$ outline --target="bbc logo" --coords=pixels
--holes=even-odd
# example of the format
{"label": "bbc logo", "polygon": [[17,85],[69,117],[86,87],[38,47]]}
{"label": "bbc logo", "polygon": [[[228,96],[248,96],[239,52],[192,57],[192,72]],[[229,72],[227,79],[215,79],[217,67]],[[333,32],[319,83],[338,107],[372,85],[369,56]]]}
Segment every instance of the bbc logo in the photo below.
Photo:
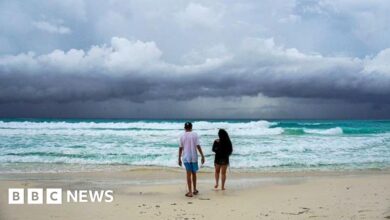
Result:
{"label": "bbc logo", "polygon": [[[8,200],[9,204],[25,204],[25,196],[27,199],[27,204],[43,204],[44,193],[42,188],[29,188],[27,189],[27,193],[25,195],[25,189],[23,188],[9,188],[8,191]],[[62,189],[60,188],[47,188],[46,191],[46,204],[62,204]]]}
{"label": "bbc logo", "polygon": [[[8,200],[9,204],[58,204],[62,204],[63,202],[70,203],[74,203],[97,202],[101,203],[102,202],[109,203],[113,202],[114,198],[113,194],[113,190],[84,190],[86,189],[78,190],[66,190],[64,191],[60,188],[46,188],[45,190],[42,188],[26,188],[28,189],[20,188],[8,188]],[[64,201],[62,200],[64,196]]]}

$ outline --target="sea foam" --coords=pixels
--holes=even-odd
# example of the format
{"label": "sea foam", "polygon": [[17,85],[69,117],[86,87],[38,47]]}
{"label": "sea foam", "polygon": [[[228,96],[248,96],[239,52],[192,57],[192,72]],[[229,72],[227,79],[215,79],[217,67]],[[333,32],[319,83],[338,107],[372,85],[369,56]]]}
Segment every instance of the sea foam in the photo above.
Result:
{"label": "sea foam", "polygon": [[322,129],[323,130],[317,129],[304,129],[304,132],[309,134],[313,134],[330,135],[339,135],[343,134],[343,132],[342,128],[338,127],[334,127],[336,128]]}
{"label": "sea foam", "polygon": [[[390,166],[390,123],[385,121],[378,122],[372,121],[365,122],[345,121],[306,121],[226,120],[214,121],[200,120],[193,122],[194,131],[199,134],[201,145],[206,156],[206,167],[213,167],[214,154],[211,149],[214,140],[218,138],[218,129],[223,128],[227,130],[231,138],[234,150],[230,160],[232,168],[264,170],[265,169],[318,169],[340,167],[351,169],[359,168],[382,168]],[[32,120],[1,120],[0,125],[0,172],[8,172],[14,169],[12,165],[19,167],[23,164],[36,163],[53,164],[53,169],[59,169],[58,164],[80,165],[90,167],[94,165],[119,164],[137,166],[151,166],[176,167],[179,138],[183,131],[183,121],[169,120],[144,120],[140,121],[132,120],[45,120],[40,121]]]}

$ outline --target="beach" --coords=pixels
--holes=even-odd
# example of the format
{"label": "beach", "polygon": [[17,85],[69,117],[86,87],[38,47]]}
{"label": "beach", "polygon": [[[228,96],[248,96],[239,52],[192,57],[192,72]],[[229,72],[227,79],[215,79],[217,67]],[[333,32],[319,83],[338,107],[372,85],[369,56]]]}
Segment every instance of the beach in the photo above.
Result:
{"label": "beach", "polygon": [[[390,217],[390,120],[357,121],[317,120],[223,120],[193,121],[194,131],[198,133],[206,160],[198,175],[198,188],[200,194],[192,198],[185,197],[186,189],[185,169],[177,166],[178,141],[183,131],[183,120],[153,120],[61,119],[1,119],[0,127],[0,220],[21,219],[202,219],[385,219]],[[230,166],[228,170],[227,191],[215,190],[213,168],[214,154],[211,150],[213,142],[217,137],[219,127],[229,132],[233,145],[233,153],[230,157]],[[8,188],[21,188],[25,193],[32,188],[43,189],[43,204],[12,204],[8,204]],[[96,201],[88,197],[85,202],[67,200],[70,193],[79,193],[85,190],[94,193],[113,191],[113,202]],[[47,204],[47,189],[59,188],[62,193],[62,204]]]}
{"label": "beach", "polygon": [[[203,169],[199,174],[198,187],[200,194],[192,198],[185,197],[186,188],[184,174],[184,170],[176,168],[140,167],[124,169],[112,169],[108,168],[102,171],[95,172],[35,173],[9,173],[0,175],[0,220],[17,219],[30,219],[34,220],[55,219],[390,219],[390,170],[373,170],[334,172],[319,171],[309,172],[249,172],[233,169],[228,172],[227,191],[214,190],[213,173],[211,169]],[[37,205],[8,205],[7,188],[60,188],[64,191],[78,189],[113,190],[114,201],[110,203],[101,202],[73,203],[64,202],[60,205],[47,204]]]}
{"label": "beach", "polygon": [[324,0],[218,1],[150,1],[118,0],[101,1],[85,0],[46,1],[0,0],[0,220],[250,220],[254,219],[291,220],[321,219],[334,220],[390,220],[390,40],[390,1]]}

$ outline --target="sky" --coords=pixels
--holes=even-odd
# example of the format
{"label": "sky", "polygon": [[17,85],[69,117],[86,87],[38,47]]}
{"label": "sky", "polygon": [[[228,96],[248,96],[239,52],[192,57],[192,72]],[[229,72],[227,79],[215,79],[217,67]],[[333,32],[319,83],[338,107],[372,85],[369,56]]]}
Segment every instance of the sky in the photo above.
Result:
{"label": "sky", "polygon": [[390,0],[306,0],[218,1],[200,0],[196,1],[112,0],[29,0],[0,0],[0,117],[146,118],[209,118],[300,119],[390,119]]}

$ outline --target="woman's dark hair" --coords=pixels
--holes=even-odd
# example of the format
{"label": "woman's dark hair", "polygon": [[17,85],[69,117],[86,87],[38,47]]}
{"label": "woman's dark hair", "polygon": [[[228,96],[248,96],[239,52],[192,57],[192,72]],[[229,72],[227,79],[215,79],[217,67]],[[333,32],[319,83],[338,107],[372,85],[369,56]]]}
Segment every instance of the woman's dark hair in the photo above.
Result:
{"label": "woman's dark hair", "polygon": [[231,154],[233,149],[232,148],[232,144],[228,134],[225,129],[219,129],[218,136],[219,136],[220,144],[220,145],[223,149],[223,150],[229,154]]}

